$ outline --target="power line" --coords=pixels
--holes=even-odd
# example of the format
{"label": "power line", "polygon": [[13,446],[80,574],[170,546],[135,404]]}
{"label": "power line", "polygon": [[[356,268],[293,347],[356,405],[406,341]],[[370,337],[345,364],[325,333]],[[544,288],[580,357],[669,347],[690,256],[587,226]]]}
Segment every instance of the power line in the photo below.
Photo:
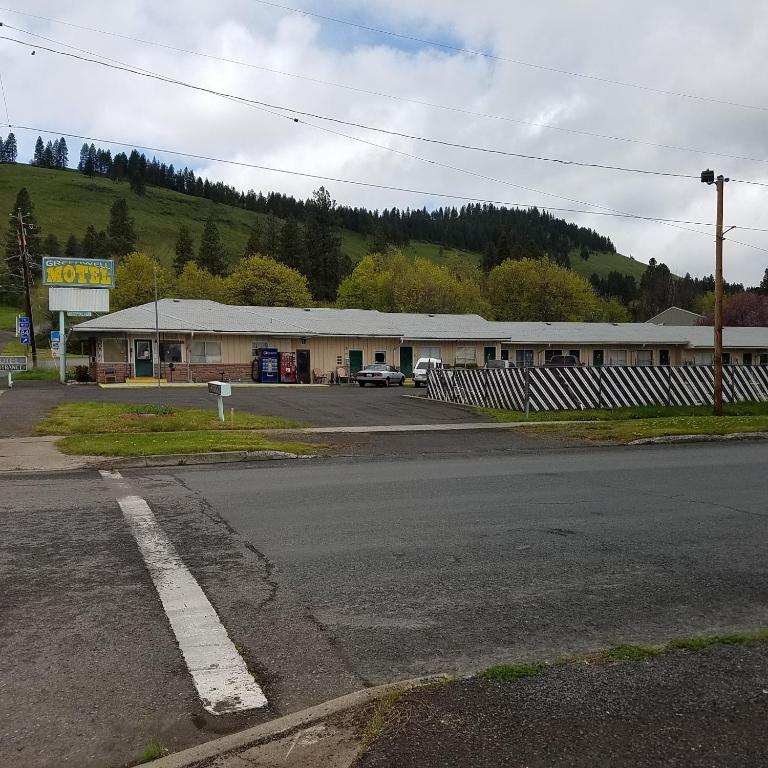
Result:
{"label": "power line", "polygon": [[[491,113],[474,111],[459,107],[435,103],[380,91],[376,91],[267,67],[240,60],[169,45],[158,41],[143,39],[93,27],[76,24],[48,17],[27,13],[13,9],[0,7],[0,10],[73,28],[139,43],[164,49],[288,77],[347,90],[471,116],[523,125],[618,142],[635,144],[657,148],[753,162],[768,163],[767,159],[662,143],[635,138],[582,130],[533,121],[529,121]],[[84,50],[30,31],[0,22],[0,26],[77,50]],[[112,61],[116,61],[100,54],[93,54]]]}
{"label": "power line", "polygon": [[[698,174],[687,174],[573,160],[521,153],[455,142],[392,130],[272,103],[248,98],[201,86],[144,69],[48,38],[43,38],[55,44],[62,45],[87,55],[83,56],[42,46],[38,46],[1,35],[0,38],[25,46],[99,65],[185,87],[269,110],[277,110],[284,114],[270,113],[298,122],[303,122],[289,116],[298,115],[410,140],[481,153],[581,167],[674,178],[699,179]],[[732,179],[736,182],[768,187],[768,183]],[[398,151],[386,146],[371,143],[371,145],[391,151]],[[357,141],[364,141],[356,137],[338,133],[343,137]],[[418,156],[401,153],[414,158],[424,160]],[[464,170],[445,165],[454,170]],[[495,180],[489,177],[482,177],[488,180]],[[543,194],[540,190],[530,190]],[[99,56],[103,61],[92,57]]]}
{"label": "power line", "polygon": [[[169,155],[270,172],[316,180],[382,190],[394,191],[426,197],[441,198],[476,203],[484,203],[512,208],[538,209],[544,211],[601,216],[659,223],[714,227],[714,223],[646,216],[638,214],[557,207],[535,203],[511,202],[471,196],[423,190],[349,179],[305,172],[187,152],[172,149],[156,147],[112,139],[108,139],[39,127],[15,125],[16,130],[59,136],[107,145],[129,147],[163,155]],[[730,225],[740,229],[762,232],[768,230]],[[743,245],[768,252],[768,250],[749,243],[738,243]],[[696,230],[686,230],[700,235],[711,236]]]}
{"label": "power line", "polygon": [[[459,172],[489,181],[579,204],[598,208],[620,214],[625,212],[605,206],[517,184],[437,161],[399,150],[313,124],[288,115],[276,113],[265,107],[287,110],[286,108],[191,84],[146,70],[139,69],[115,60],[111,63],[92,58],[96,54],[86,51],[89,56],[82,56],[41,46],[33,46],[28,43],[0,35],[0,39],[5,39],[23,46],[45,50],[55,54],[154,79],[207,93],[260,109],[274,115],[313,127],[320,130],[430,164]],[[700,235],[707,234],[670,222],[655,220],[666,226],[693,232]],[[743,242],[744,246],[760,248]],[[306,113],[294,112],[294,114],[312,114]]]}
{"label": "power line", "polygon": [[507,57],[503,57],[484,51],[470,49],[450,44],[395,32],[329,16],[322,14],[284,5],[266,0],[253,0],[259,4],[319,19],[325,21],[348,26],[372,33],[384,35],[472,56],[533,69],[555,73],[602,83],[703,102],[760,111],[768,111],[768,106],[754,105],[679,91],[670,90],[642,84],[618,80]]}
{"label": "power line", "polygon": [[6,120],[6,124],[10,125],[10,118],[5,87],[4,82],[2,77],[2,73],[0,73],[0,87],[2,90],[2,94],[5,112]]}

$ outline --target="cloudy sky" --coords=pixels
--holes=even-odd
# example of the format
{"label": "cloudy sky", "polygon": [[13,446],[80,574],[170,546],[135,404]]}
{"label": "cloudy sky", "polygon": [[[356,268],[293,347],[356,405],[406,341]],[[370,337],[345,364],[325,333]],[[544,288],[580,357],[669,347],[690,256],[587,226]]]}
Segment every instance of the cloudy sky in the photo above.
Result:
{"label": "cloudy sky", "polygon": [[[715,221],[715,191],[696,180],[648,176],[491,155],[438,146],[309,118],[298,124],[264,109],[47,52],[41,46],[65,50],[63,43],[153,72],[245,98],[409,134],[525,154],[696,175],[707,166],[734,178],[768,182],[768,94],[764,70],[768,15],[759,0],[743,0],[734,6],[711,0],[648,1],[642,4],[597,0],[527,3],[504,0],[366,0],[277,0],[277,4],[492,55],[486,58],[333,22],[253,0],[77,1],[9,0],[14,10],[245,63],[247,67],[1,10],[5,36],[36,43],[38,52],[0,39],[0,61],[11,124],[111,140],[383,185],[515,203],[629,213],[701,222]],[[714,243],[712,227],[690,226],[707,236],[665,225],[593,215],[557,214],[610,236],[620,251],[645,262],[653,256],[678,273],[707,274],[713,271]],[[246,189],[277,190],[306,198],[319,183],[310,179],[167,155],[163,159]],[[768,228],[768,188],[731,182],[726,189],[725,224]],[[371,207],[459,205],[435,196],[371,189],[335,182],[327,185],[338,202]],[[768,265],[768,252],[729,242],[725,250],[726,279],[755,285]],[[650,87],[626,87],[524,65],[512,60]],[[768,233],[736,230],[728,237],[768,249]],[[30,157],[36,134],[17,129],[21,160]],[[703,100],[659,93],[654,89],[707,97]],[[68,141],[75,160],[81,142]],[[17,30],[52,38],[55,45]],[[752,107],[717,104],[711,98]]]}

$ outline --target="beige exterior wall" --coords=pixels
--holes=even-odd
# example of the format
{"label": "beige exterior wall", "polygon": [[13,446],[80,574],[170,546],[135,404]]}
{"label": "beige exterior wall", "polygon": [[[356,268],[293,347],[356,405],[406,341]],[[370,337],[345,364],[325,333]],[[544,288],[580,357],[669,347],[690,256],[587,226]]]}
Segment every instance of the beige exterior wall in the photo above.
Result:
{"label": "beige exterior wall", "polygon": [[[660,364],[660,350],[669,349],[671,365],[689,365],[707,362],[709,350],[696,350],[666,345],[650,345],[643,347],[635,345],[534,345],[509,344],[490,341],[445,341],[360,337],[307,337],[302,344],[302,337],[273,337],[256,335],[192,334],[162,333],[160,341],[182,341],[182,363],[189,363],[192,341],[205,341],[221,343],[221,365],[250,365],[254,346],[269,346],[285,353],[307,348],[310,352],[310,367],[326,375],[335,372],[337,365],[348,366],[350,350],[361,350],[363,366],[374,362],[376,352],[384,352],[387,364],[401,366],[400,347],[412,347],[414,364],[421,356],[438,356],[448,365],[472,364],[472,352],[475,366],[483,366],[485,348],[494,347],[496,360],[506,351],[510,360],[515,362],[517,350],[530,349],[534,350],[534,365],[544,365],[546,349],[561,349],[564,355],[577,348],[583,364],[591,365],[594,351],[601,348],[604,352],[604,364],[609,364],[610,350],[626,349],[627,365],[637,365],[640,351],[652,352],[652,365]],[[117,349],[116,345],[104,344],[104,338],[125,339],[126,333],[103,334],[96,342],[96,363],[120,363],[126,361],[106,359],[104,349]],[[129,334],[127,338],[128,363],[133,367],[134,340],[152,340],[155,358],[157,354],[154,333]],[[761,363],[761,350],[727,350],[732,364],[742,364],[745,352],[752,355],[752,364]]]}

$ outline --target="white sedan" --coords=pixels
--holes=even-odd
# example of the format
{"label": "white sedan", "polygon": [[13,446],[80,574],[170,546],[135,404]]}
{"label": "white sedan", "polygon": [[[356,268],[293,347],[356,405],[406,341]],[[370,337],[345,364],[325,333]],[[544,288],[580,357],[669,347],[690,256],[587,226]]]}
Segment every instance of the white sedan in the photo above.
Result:
{"label": "white sedan", "polygon": [[405,375],[394,367],[384,364],[377,363],[369,365],[359,371],[356,375],[356,380],[361,387],[370,384],[378,386],[386,386],[395,385],[404,386]]}

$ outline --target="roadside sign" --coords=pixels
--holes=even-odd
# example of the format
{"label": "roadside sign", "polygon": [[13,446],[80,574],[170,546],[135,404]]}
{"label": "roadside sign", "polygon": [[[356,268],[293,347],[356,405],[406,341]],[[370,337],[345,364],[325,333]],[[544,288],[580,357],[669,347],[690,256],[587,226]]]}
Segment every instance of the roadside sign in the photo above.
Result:
{"label": "roadside sign", "polygon": [[115,285],[115,272],[113,260],[94,259],[75,259],[52,257],[43,257],[42,264],[43,284],[49,286],[91,288],[112,289]]}
{"label": "roadside sign", "polygon": [[51,342],[59,342],[60,340],[60,332],[58,331],[51,331],[50,334],[50,338]]}
{"label": "roadside sign", "polygon": [[60,356],[60,331],[50,331],[50,345],[52,354],[55,358]]}
{"label": "roadside sign", "polygon": [[92,317],[93,313],[89,311],[67,311],[67,317],[80,317],[87,318]]}
{"label": "roadside sign", "polygon": [[27,328],[27,330],[30,326],[30,318],[26,316],[19,316],[18,320],[20,329]]}
{"label": "roadside sign", "polygon": [[23,356],[0,356],[0,371],[5,372],[12,372],[27,371],[27,358]]}
{"label": "roadside sign", "polygon": [[19,336],[20,343],[23,345],[30,345],[30,333],[28,325],[26,328],[20,329]]}

